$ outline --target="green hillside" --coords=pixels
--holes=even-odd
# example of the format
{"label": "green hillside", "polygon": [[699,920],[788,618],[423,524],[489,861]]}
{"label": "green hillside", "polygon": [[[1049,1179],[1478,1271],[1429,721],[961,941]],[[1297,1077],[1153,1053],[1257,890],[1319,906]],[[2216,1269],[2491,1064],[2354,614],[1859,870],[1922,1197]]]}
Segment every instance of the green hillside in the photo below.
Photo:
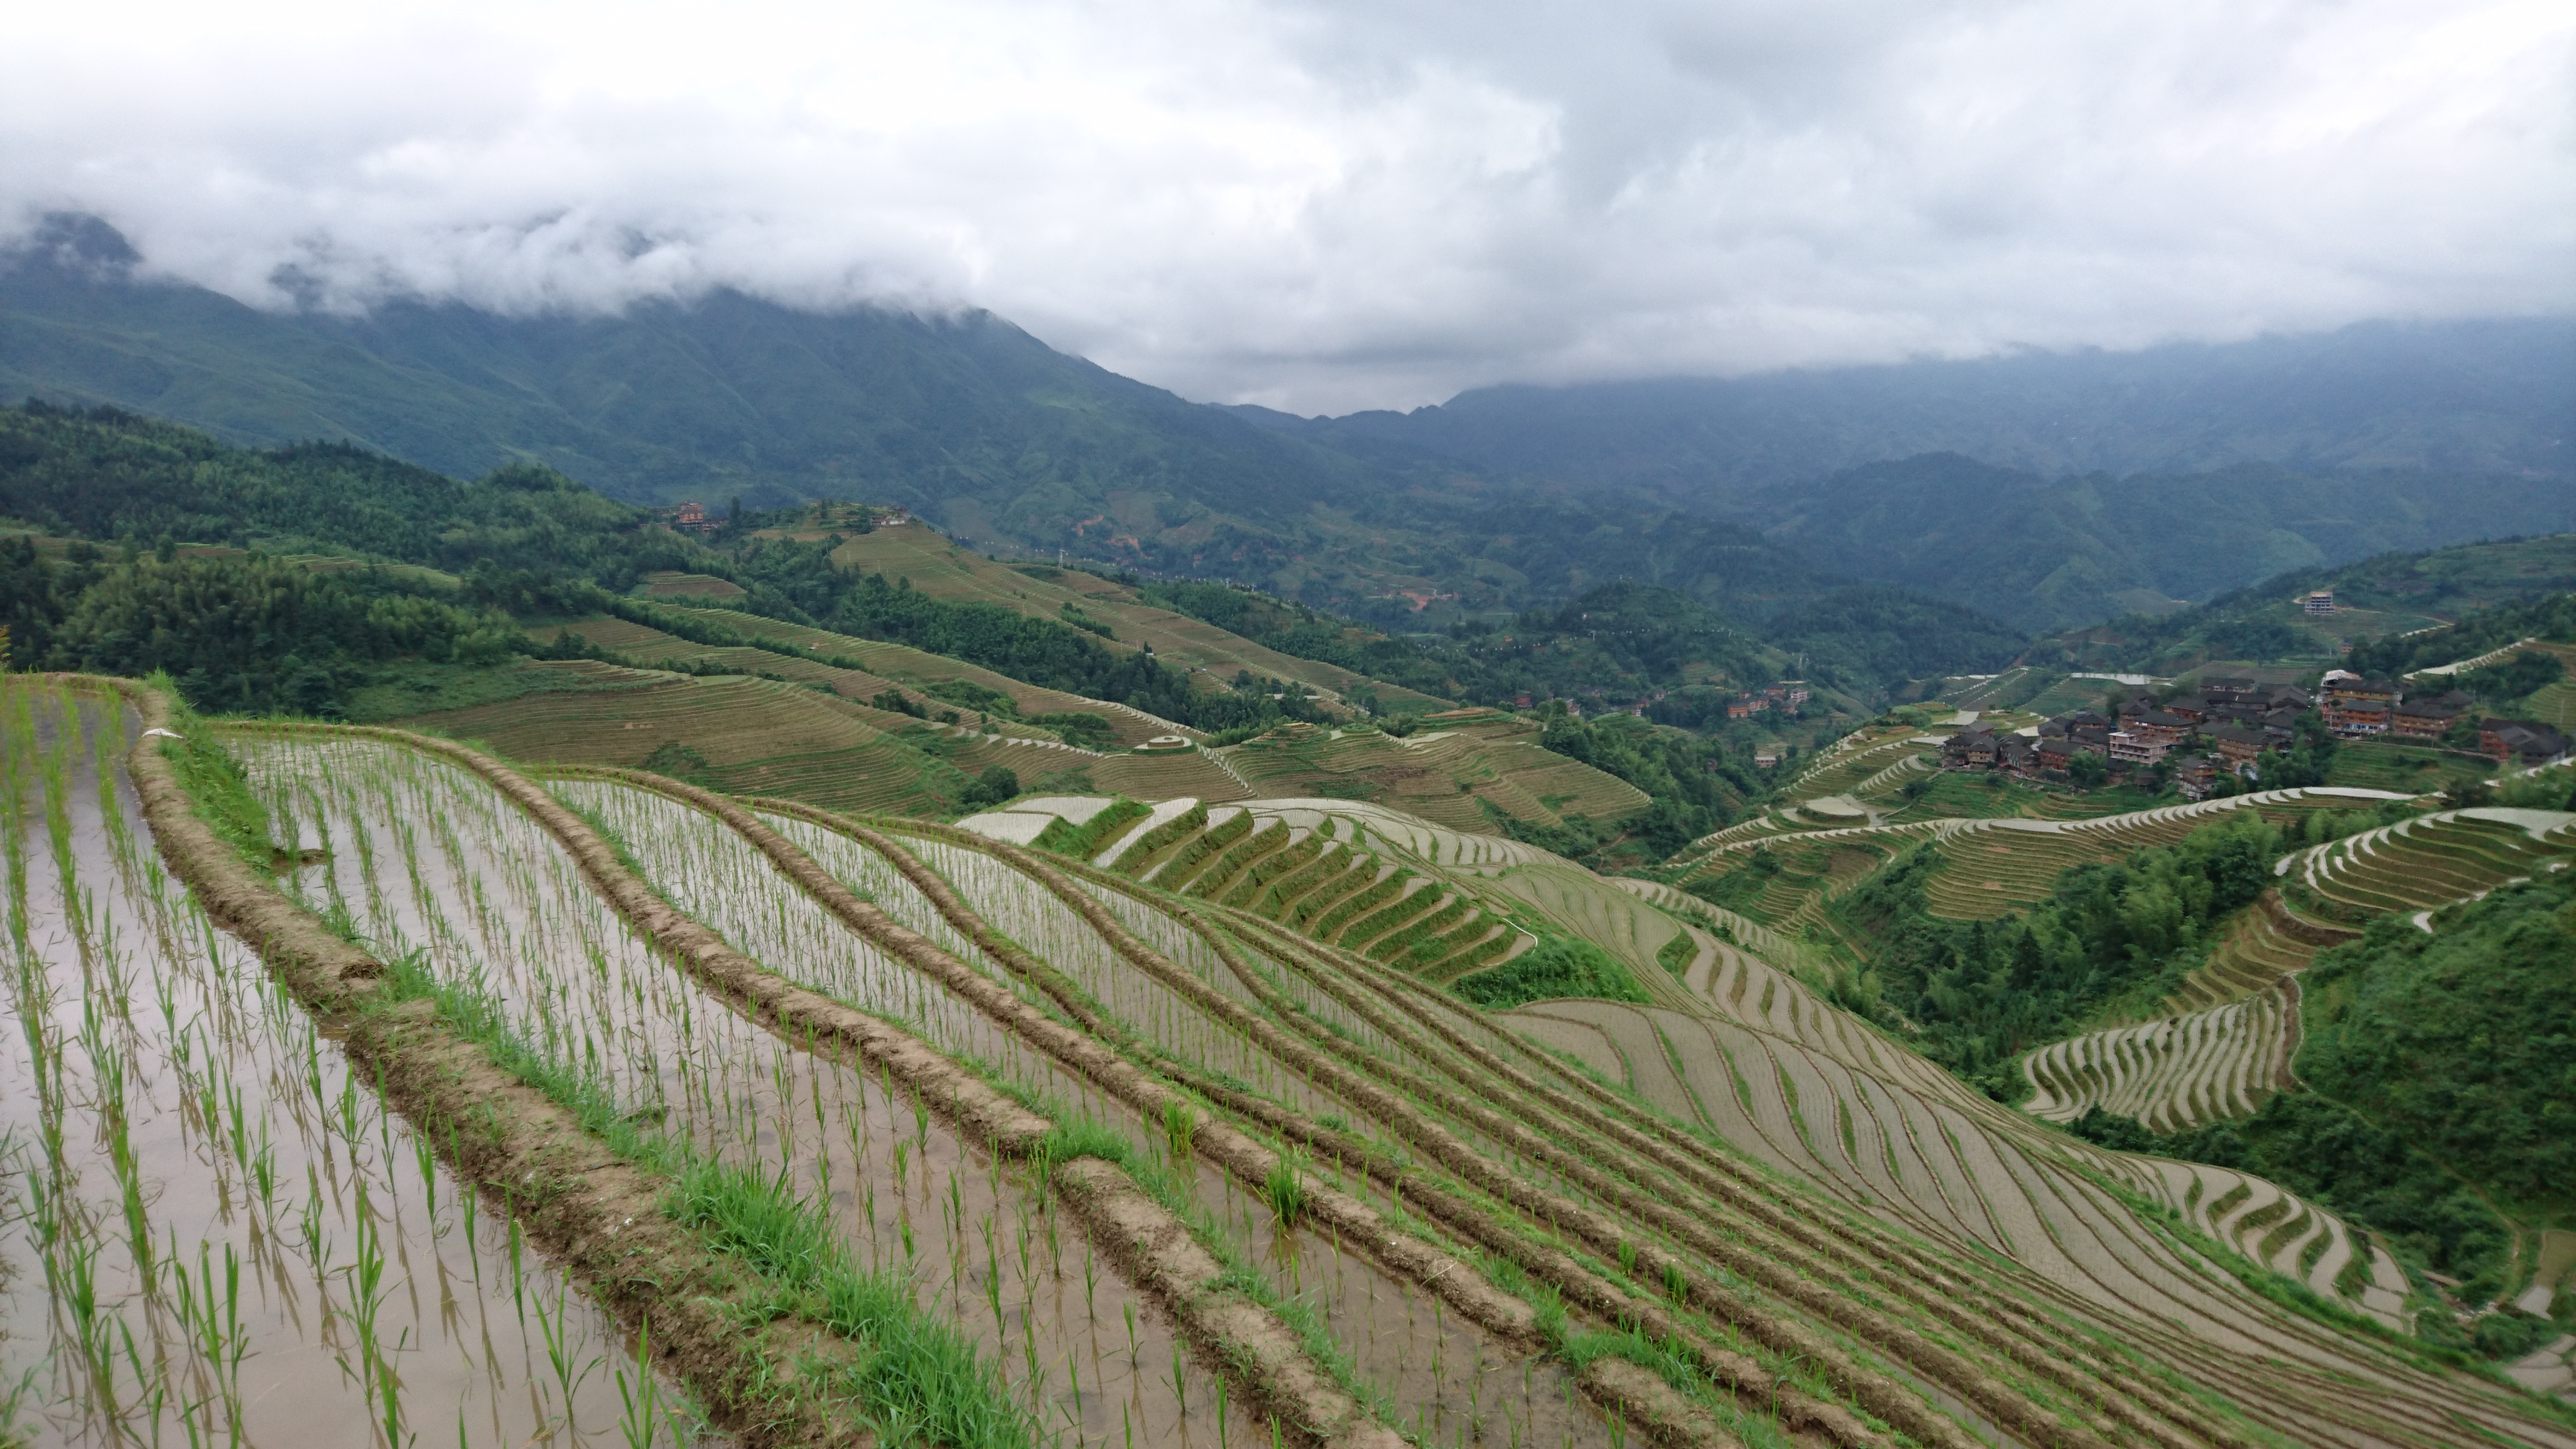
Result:
{"label": "green hillside", "polygon": [[[2053,480],[1952,455],[1934,455],[1870,466],[1751,498],[1738,508],[1772,539],[1856,574],[1989,611],[2033,631],[2054,630],[2122,614],[2166,614],[2261,579],[2282,583],[2348,560],[2468,538],[2554,532],[2576,527],[2576,498],[2564,485],[2515,474],[2384,471],[2361,477],[2252,465],[2192,475],[2093,475]],[[2448,599],[2440,583],[2474,588],[2473,579],[2437,570],[2416,576],[2425,587],[2409,591],[2389,567],[2329,570],[2381,585],[2368,591],[2380,606]]]}
{"label": "green hillside", "polygon": [[1279,520],[1348,492],[1356,471],[1327,452],[1276,437],[1062,354],[987,313],[944,319],[868,309],[804,314],[724,291],[687,306],[650,304],[622,317],[500,320],[462,308],[395,302],[362,319],[258,312],[202,288],[125,283],[113,268],[133,255],[111,231],[90,244],[109,271],[30,260],[0,274],[0,389],[113,403],[191,422],[236,443],[267,445],[310,439],[359,443],[459,477],[537,461],[635,502],[743,496],[756,506],[806,496],[857,496],[924,507],[955,499],[1048,538],[1095,511],[1107,492],[1185,479],[1200,510]]}
{"label": "green hillside", "polygon": [[1413,416],[1316,421],[1194,404],[1066,355],[987,313],[929,317],[864,307],[814,314],[726,291],[607,316],[509,316],[395,300],[362,317],[255,310],[200,288],[138,281],[133,250],[103,222],[58,217],[0,265],[0,395],[122,407],[191,423],[239,445],[351,442],[457,477],[539,462],[628,502],[771,506],[814,497],[897,503],[985,551],[1071,554],[1168,576],[1235,580],[1398,633],[1489,623],[1623,580],[1688,593],[1794,652],[1837,653],[1882,673],[1974,669],[1985,619],[1948,616],[1928,600],[2040,630],[2199,601],[2282,570],[2443,543],[2571,527],[2563,469],[2537,440],[2565,431],[2563,328],[2495,324],[2106,358],[2043,358],[1742,381],[1476,394]]}
{"label": "green hillside", "polygon": [[1741,527],[1642,500],[1634,508],[1522,488],[1499,493],[1470,479],[1409,478],[1107,372],[982,312],[932,318],[865,308],[816,315],[722,291],[686,305],[652,303],[615,317],[501,318],[459,307],[394,302],[363,318],[257,311],[201,288],[133,282],[126,242],[95,221],[74,225],[54,246],[0,259],[0,395],[127,408],[190,423],[237,445],[272,446],[313,439],[359,444],[458,477],[533,461],[631,502],[774,505],[819,496],[904,504],[979,547],[1058,549],[1178,573],[1239,578],[1346,613],[1398,620],[1438,595],[1437,617],[1566,596],[1614,577],[1648,575],[1712,597],[1808,597],[1836,578]]}
{"label": "green hillside", "polygon": [[1753,493],[1891,459],[1952,452],[2045,478],[2199,474],[2252,463],[2360,478],[2388,469],[2563,479],[2576,383],[2576,327],[2560,316],[2438,322],[2375,322],[2320,334],[2268,336],[2235,344],[2175,344],[2128,351],[2015,349],[1976,359],[1547,386],[1507,384],[1473,389],[1435,407],[1308,420],[1243,408],[1267,424],[1351,450],[1375,449],[1502,477],[1541,475],[1587,488],[1640,488],[1722,509]]}
{"label": "green hillside", "polygon": [[[2418,633],[2429,642],[2439,628],[2476,612],[2576,589],[2576,533],[2556,532],[2530,537],[2381,555],[2340,567],[2293,569],[2190,609],[2150,616],[2139,615],[2059,635],[2057,650],[2039,652],[2080,668],[2175,673],[2209,662],[2324,661],[2338,657],[2352,641]],[[2304,607],[2305,596],[2320,589],[2334,593],[2335,612],[2315,614]],[[2434,664],[2481,651],[2470,650],[2423,661]]]}

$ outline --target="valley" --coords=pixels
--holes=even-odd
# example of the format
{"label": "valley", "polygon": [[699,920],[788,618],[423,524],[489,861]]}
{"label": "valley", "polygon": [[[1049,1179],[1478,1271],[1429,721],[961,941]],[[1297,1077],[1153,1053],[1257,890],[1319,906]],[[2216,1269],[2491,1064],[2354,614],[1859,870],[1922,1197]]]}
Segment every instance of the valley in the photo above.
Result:
{"label": "valley", "polygon": [[893,1443],[988,1449],[1662,1444],[1680,1449],[2576,1444],[2576,1176],[2563,1091],[2576,785],[2565,729],[2576,637],[2576,536],[2558,534],[2299,568],[2203,606],[2033,634],[1934,601],[1803,576],[1773,597],[1614,578],[1515,608],[1365,615],[1128,560],[1047,556],[928,526],[897,499],[681,514],[623,503],[526,463],[461,480],[350,447],[251,450],[125,413],[0,409],[11,1036],[0,1047],[0,1442]]}

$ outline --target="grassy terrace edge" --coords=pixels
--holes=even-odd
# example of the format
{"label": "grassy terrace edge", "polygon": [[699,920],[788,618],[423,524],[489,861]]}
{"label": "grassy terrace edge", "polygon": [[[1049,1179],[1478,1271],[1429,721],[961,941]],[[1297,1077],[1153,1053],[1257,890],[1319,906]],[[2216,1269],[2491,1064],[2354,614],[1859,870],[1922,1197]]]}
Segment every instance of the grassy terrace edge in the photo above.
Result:
{"label": "grassy terrace edge", "polygon": [[[1652,1299],[1582,1291],[1561,1300],[1543,1273],[1527,1276],[1473,1232],[1463,1258],[1433,1245],[1405,1212],[1391,1216],[1295,1168],[1319,1129],[1292,1112],[1247,1107],[1222,1084],[1157,1060],[1151,1071],[1132,1058],[1135,1045],[1080,986],[981,920],[931,866],[867,824],[790,801],[730,798],[664,777],[592,767],[548,771],[549,777],[617,780],[704,810],[738,832],[831,912],[882,947],[906,953],[921,939],[848,889],[753,813],[771,810],[839,834],[887,859],[965,937],[1050,999],[1054,1010],[1044,1012],[944,952],[919,953],[916,962],[1021,1039],[1153,1121],[1189,1113],[1194,1151],[1233,1175],[1258,1197],[1284,1172],[1300,1182],[1308,1210],[1338,1241],[1439,1298],[1496,1338],[1558,1354],[1602,1409],[1681,1443],[1730,1442],[1722,1426],[1738,1403],[1709,1398],[1709,1379],[1767,1402],[1779,1413],[1844,1445],[1877,1445],[1887,1441],[1826,1392],[1821,1398],[1755,1368],[1741,1355],[1693,1356]],[[1576,1301],[1624,1327],[1606,1335],[1567,1332],[1564,1301]],[[1174,985],[1172,968],[1119,931],[1111,941],[1134,964]],[[997,848],[1002,856],[1061,895],[1068,888],[1045,869],[1055,863]],[[907,820],[902,830],[989,848],[991,841]],[[1227,1106],[1255,1129],[1249,1133],[1213,1112],[1196,1116],[1213,1102]],[[1068,901],[1099,925],[1098,906],[1075,893]],[[1333,1356],[1319,1330],[1308,1338],[1319,1361]],[[1423,1200],[1408,1186],[1407,1207]]]}
{"label": "grassy terrace edge", "polygon": [[862,1368],[865,1348],[798,1312],[778,1314],[778,1288],[725,1249],[720,1234],[692,1231],[660,1210],[675,1184],[670,1161],[634,1132],[603,1131],[588,1120],[599,1111],[569,1078],[549,1076],[524,1047],[507,1041],[460,1000],[443,1001],[412,972],[396,969],[334,933],[321,918],[286,896],[244,850],[238,800],[215,800],[218,825],[201,816],[177,762],[197,740],[172,738],[171,723],[185,721],[162,690],[117,678],[39,675],[59,687],[119,697],[138,711],[147,732],[126,759],[159,853],[217,923],[256,951],[272,975],[376,1083],[387,1104],[434,1144],[456,1180],[504,1207],[627,1330],[649,1335],[657,1363],[687,1384],[716,1423],[755,1445],[861,1443],[872,1433],[864,1408],[831,1386]]}
{"label": "grassy terrace edge", "polygon": [[[1245,1290],[1245,1275],[1210,1252],[1194,1229],[1130,1171],[1130,1158],[1099,1134],[1074,1131],[1021,1103],[896,1025],[796,985],[743,955],[660,897],[615,842],[536,784],[489,757],[450,741],[389,729],[262,722],[240,729],[289,737],[374,739],[416,749],[468,769],[507,796],[568,850],[613,908],[700,982],[788,1043],[821,1042],[854,1049],[870,1067],[883,1066],[912,1089],[948,1124],[1004,1157],[1039,1168],[1102,1252],[1162,1305],[1241,1397],[1301,1442],[1386,1449],[1402,1440],[1330,1363],[1312,1352],[1313,1338]],[[911,964],[944,976],[967,970],[928,942],[886,922],[902,939],[878,941]]]}

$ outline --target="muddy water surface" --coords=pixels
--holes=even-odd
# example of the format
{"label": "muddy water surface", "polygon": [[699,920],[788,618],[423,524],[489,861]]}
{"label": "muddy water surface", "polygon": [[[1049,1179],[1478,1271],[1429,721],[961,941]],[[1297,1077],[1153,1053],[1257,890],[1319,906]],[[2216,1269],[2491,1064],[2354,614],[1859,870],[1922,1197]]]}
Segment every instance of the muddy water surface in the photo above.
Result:
{"label": "muddy water surface", "polygon": [[[706,993],[637,936],[591,889],[556,842],[483,781],[444,763],[375,743],[268,743],[255,750],[261,783],[330,853],[297,884],[319,909],[341,904],[386,951],[417,950],[442,980],[476,983],[523,1036],[710,1158],[784,1177],[793,1192],[825,1204],[858,1263],[906,1277],[919,1301],[976,1343],[1044,1436],[1069,1443],[1216,1443],[1220,1429],[1213,1382],[1178,1349],[1167,1320],[1096,1257],[1024,1174],[957,1136],[887,1077],[767,1032]],[[870,973],[911,1020],[958,1020],[934,988],[887,962],[841,951],[847,938],[804,941],[790,956]],[[741,900],[738,930],[778,924],[747,892],[718,891]],[[641,856],[665,856],[659,834],[637,830],[628,840]],[[1009,1062],[1015,1050],[997,1037],[981,1041]],[[774,876],[765,888],[795,894]]]}
{"label": "muddy water surface", "polygon": [[245,948],[211,926],[164,871],[119,765],[133,722],[103,702],[72,703],[21,685],[0,696],[0,801],[6,804],[9,1032],[0,1045],[0,1254],[0,1389],[13,1431],[36,1443],[363,1445],[399,1438],[481,1445],[625,1443],[616,1375],[642,1382],[614,1327],[491,1213],[460,1192]]}

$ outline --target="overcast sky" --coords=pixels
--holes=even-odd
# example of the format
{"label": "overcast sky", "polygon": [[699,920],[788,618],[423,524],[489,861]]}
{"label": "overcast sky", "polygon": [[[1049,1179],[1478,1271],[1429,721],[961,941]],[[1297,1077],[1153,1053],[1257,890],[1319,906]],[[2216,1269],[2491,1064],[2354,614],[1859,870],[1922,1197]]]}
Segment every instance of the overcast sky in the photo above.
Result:
{"label": "overcast sky", "polygon": [[986,305],[1068,350],[1195,397],[1321,411],[1414,406],[1483,382],[1630,376],[2310,330],[2360,319],[2576,312],[2576,7],[2563,0],[2134,0],[1612,3],[1278,3],[566,4],[391,0],[313,6],[192,2],[16,10],[0,54],[0,229],[55,209],[93,210],[125,230],[155,269],[267,305],[290,305],[281,276],[338,308],[411,293],[506,309],[595,308],[726,284],[797,304]]}

